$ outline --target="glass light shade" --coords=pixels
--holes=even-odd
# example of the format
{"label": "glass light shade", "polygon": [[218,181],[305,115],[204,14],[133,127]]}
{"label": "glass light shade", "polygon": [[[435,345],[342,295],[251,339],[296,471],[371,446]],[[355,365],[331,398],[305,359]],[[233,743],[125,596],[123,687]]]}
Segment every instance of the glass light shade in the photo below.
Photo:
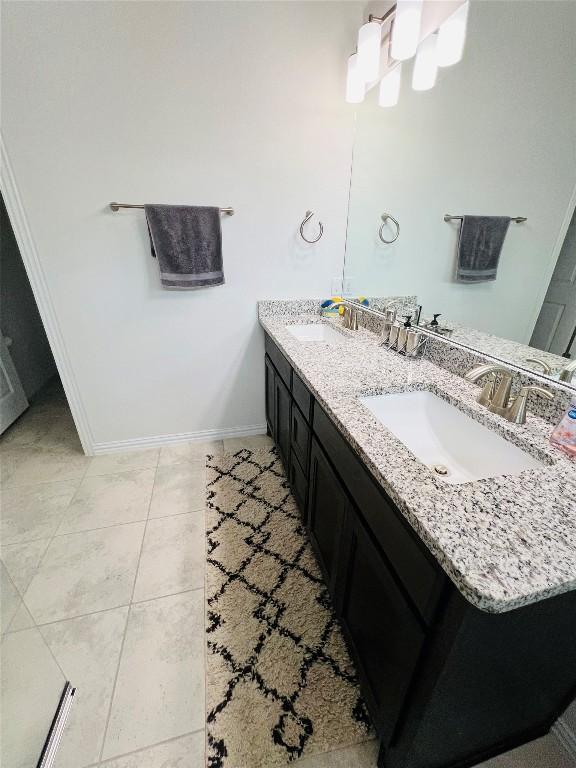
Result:
{"label": "glass light shade", "polygon": [[437,34],[431,34],[419,46],[414,65],[412,83],[412,88],[417,91],[423,91],[431,89],[435,85],[438,67],[436,58],[437,38]]}
{"label": "glass light shade", "polygon": [[358,35],[357,53],[358,57],[358,67],[360,74],[365,82],[372,82],[378,78],[380,67],[381,35],[381,23],[372,21],[365,24],[360,28]]}
{"label": "glass light shade", "polygon": [[437,62],[439,66],[444,67],[450,66],[457,63],[461,60],[463,53],[466,35],[466,30],[469,7],[469,2],[466,2],[440,26],[438,34],[437,53]]}
{"label": "glass light shade", "polygon": [[402,65],[400,63],[381,80],[379,89],[378,104],[383,107],[390,107],[394,106],[398,103],[401,83],[401,71]]}
{"label": "glass light shade", "polygon": [[396,10],[392,30],[391,53],[392,58],[398,61],[409,59],[414,55],[418,46],[420,31],[423,0],[397,0]]}
{"label": "glass light shade", "polygon": [[346,101],[349,103],[361,103],[364,99],[366,86],[364,80],[359,71],[358,64],[358,58],[357,54],[354,54],[349,57],[346,88]]}

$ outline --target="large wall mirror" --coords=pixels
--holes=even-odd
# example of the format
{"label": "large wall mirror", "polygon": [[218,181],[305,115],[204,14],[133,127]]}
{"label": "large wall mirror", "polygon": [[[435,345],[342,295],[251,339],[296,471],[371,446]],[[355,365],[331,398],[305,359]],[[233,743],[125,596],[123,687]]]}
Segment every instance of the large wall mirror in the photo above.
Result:
{"label": "large wall mirror", "polygon": [[[345,265],[345,288],[349,294],[377,296],[417,295],[424,323],[439,312],[441,328],[454,340],[554,378],[576,357],[576,223],[573,216],[576,199],[576,5],[572,0],[550,2],[534,0],[470,0],[465,51],[458,65],[439,69],[436,84],[430,91],[415,91],[411,87],[413,61],[404,63],[399,101],[394,107],[379,107],[377,89],[368,93],[356,112],[356,128]],[[445,220],[445,215],[524,217],[525,222],[510,222],[500,254],[495,281],[460,282],[456,276],[461,219]],[[387,212],[400,223],[400,236],[391,244],[382,243],[378,230],[389,241],[397,234],[394,220],[380,218]],[[381,15],[390,5],[371,4],[370,10]],[[576,370],[570,383],[576,388]]]}

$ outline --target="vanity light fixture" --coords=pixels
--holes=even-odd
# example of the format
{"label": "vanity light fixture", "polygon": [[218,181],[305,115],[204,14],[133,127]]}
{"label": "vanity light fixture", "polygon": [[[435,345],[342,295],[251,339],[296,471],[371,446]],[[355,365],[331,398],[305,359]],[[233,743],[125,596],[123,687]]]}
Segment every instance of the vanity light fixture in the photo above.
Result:
{"label": "vanity light fixture", "polygon": [[423,91],[430,90],[435,85],[438,67],[437,60],[437,43],[438,35],[434,33],[423,40],[418,49],[413,69],[412,88],[416,91]]}
{"label": "vanity light fixture", "polygon": [[463,53],[466,35],[467,20],[469,8],[469,2],[466,2],[439,27],[437,49],[437,62],[440,67],[446,67],[457,63],[461,60]]}
{"label": "vanity light fixture", "polygon": [[382,28],[380,22],[371,20],[360,28],[358,35],[357,54],[358,58],[357,63],[359,73],[365,82],[371,82],[377,79],[380,71],[380,59]]}
{"label": "vanity light fixture", "polygon": [[363,101],[367,92],[379,84],[378,104],[384,108],[398,104],[401,79],[401,63],[415,55],[412,83],[413,89],[418,91],[429,90],[435,85],[439,65],[445,67],[457,63],[462,57],[465,42],[469,0],[460,0],[457,10],[453,11],[455,3],[444,4],[429,0],[397,0],[381,17],[370,13],[369,20],[358,30],[357,51],[349,57],[346,90],[346,100],[354,105]]}
{"label": "vanity light fixture", "polygon": [[358,53],[350,55],[348,62],[348,66],[346,90],[346,101],[353,104],[363,102],[366,89],[365,81],[360,72],[358,65]]}
{"label": "vanity light fixture", "polygon": [[390,107],[394,106],[398,103],[401,83],[401,76],[402,64],[400,63],[381,80],[379,89],[378,102],[379,106],[384,107]]}
{"label": "vanity light fixture", "polygon": [[397,0],[395,16],[392,32],[391,49],[391,57],[397,61],[401,61],[413,57],[416,52],[420,36],[421,21],[423,0]]}

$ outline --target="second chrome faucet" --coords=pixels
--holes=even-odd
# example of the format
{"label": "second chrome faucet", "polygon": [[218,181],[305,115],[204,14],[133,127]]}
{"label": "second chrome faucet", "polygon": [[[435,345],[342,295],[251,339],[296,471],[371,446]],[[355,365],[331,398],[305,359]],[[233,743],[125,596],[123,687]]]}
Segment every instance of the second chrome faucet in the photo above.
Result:
{"label": "second chrome faucet", "polygon": [[513,378],[511,372],[499,365],[493,364],[483,364],[472,369],[464,376],[468,381],[476,382],[483,377],[489,375],[489,379],[485,383],[477,399],[479,403],[487,407],[489,411],[497,414],[514,423],[521,424],[526,423],[527,403],[530,393],[543,397],[549,400],[554,399],[554,394],[548,390],[538,386],[523,386],[515,397],[511,399],[511,390]]}

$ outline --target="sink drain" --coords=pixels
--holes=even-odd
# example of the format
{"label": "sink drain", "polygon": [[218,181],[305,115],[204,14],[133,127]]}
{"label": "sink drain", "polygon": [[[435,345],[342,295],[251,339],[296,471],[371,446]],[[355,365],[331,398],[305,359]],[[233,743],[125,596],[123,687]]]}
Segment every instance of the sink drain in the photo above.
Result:
{"label": "sink drain", "polygon": [[437,464],[432,466],[433,469],[435,473],[441,476],[446,476],[450,474],[449,469],[444,465],[440,464]]}

